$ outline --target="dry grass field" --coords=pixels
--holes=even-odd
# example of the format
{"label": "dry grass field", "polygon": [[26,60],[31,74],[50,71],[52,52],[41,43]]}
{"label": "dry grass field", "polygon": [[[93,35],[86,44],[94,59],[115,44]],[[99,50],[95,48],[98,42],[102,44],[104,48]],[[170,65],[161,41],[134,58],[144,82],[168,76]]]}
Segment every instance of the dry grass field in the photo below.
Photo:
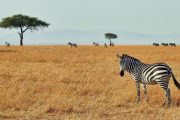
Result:
{"label": "dry grass field", "polygon": [[0,46],[0,119],[32,119],[67,120],[85,120],[83,119],[92,120],[102,120],[106,119],[111,120],[124,120],[128,119],[135,120],[151,120],[155,119],[162,120],[164,119],[169,120],[180,120],[180,91],[175,87],[172,78],[168,87],[171,89],[172,104],[170,109],[162,107],[164,92],[158,85],[147,86],[149,100],[148,104],[144,99],[144,96],[141,88],[141,101],[138,105],[135,102],[136,93],[135,84],[130,75],[126,72],[124,77],[120,79],[119,72],[119,65],[116,56],[117,53],[121,54],[124,53],[131,55],[146,63],[166,62],[171,67],[178,81],[180,82],[180,46],[174,47],[164,47],[142,46],[118,46],[105,48],[101,46],[100,47],[90,46],[81,46],[77,48],[71,48],[68,46],[28,46],[22,47],[14,46],[9,49],[2,46]]}

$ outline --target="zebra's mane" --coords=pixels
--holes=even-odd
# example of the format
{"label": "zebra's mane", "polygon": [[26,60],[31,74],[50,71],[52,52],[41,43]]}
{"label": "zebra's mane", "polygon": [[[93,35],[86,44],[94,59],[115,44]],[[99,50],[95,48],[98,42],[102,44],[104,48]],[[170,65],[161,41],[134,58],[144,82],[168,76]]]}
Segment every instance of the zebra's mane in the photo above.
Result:
{"label": "zebra's mane", "polygon": [[124,54],[123,53],[122,58],[126,58],[126,57],[130,59],[132,59],[136,61],[141,62],[139,59],[133,57],[126,54]]}

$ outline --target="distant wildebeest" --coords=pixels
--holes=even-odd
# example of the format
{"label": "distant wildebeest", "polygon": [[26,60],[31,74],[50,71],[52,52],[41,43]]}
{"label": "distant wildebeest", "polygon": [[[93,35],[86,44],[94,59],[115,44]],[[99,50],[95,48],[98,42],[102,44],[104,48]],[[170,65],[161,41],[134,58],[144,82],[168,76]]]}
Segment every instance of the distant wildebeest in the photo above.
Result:
{"label": "distant wildebeest", "polygon": [[107,48],[107,44],[105,42],[104,47]]}
{"label": "distant wildebeest", "polygon": [[70,43],[67,44],[71,46],[72,49],[73,46],[77,48],[77,44],[75,43],[68,42]]}
{"label": "distant wildebeest", "polygon": [[159,43],[153,43],[153,46],[157,47],[156,46],[158,47],[159,45]]}
{"label": "distant wildebeest", "polygon": [[111,41],[110,46],[114,46],[114,42],[113,44]]}
{"label": "distant wildebeest", "polygon": [[169,43],[169,46],[173,46],[176,47],[176,44],[174,43]]}
{"label": "distant wildebeest", "polygon": [[162,43],[163,46],[168,46],[168,43]]}
{"label": "distant wildebeest", "polygon": [[10,48],[10,43],[6,42],[5,43],[6,47]]}
{"label": "distant wildebeest", "polygon": [[98,46],[99,46],[99,44],[94,42],[93,41],[93,45]]}

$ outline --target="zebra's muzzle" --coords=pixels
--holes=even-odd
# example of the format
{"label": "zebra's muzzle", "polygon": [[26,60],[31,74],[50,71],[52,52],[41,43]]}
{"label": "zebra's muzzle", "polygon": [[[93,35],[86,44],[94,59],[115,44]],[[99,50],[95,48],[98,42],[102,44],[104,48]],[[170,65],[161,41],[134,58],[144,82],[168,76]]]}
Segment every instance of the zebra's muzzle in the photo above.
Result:
{"label": "zebra's muzzle", "polygon": [[122,69],[119,74],[120,74],[121,77],[125,76],[124,75],[124,71]]}

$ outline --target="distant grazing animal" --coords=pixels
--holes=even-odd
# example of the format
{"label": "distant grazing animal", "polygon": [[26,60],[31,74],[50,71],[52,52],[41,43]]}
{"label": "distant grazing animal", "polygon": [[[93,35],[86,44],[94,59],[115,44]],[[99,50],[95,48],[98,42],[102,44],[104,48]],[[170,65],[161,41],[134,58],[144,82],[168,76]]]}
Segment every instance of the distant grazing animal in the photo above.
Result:
{"label": "distant grazing animal", "polygon": [[169,46],[173,46],[176,47],[176,44],[174,43],[169,43]]}
{"label": "distant grazing animal", "polygon": [[159,45],[159,43],[153,43],[153,46],[157,47],[156,46],[158,47]]}
{"label": "distant grazing animal", "polygon": [[105,42],[104,47],[107,48],[107,44]]}
{"label": "distant grazing animal", "polygon": [[168,43],[162,43],[163,46],[168,46]]}
{"label": "distant grazing animal", "polygon": [[159,84],[162,89],[164,90],[165,96],[163,105],[167,104],[166,103],[166,99],[168,98],[168,107],[170,107],[171,101],[170,94],[170,90],[168,87],[169,81],[171,76],[172,76],[175,86],[179,89],[180,89],[180,85],[176,79],[171,69],[168,65],[164,63],[146,64],[137,59],[126,54],[124,54],[121,56],[120,57],[117,53],[117,57],[119,58],[120,70],[120,76],[124,76],[124,71],[127,71],[132,77],[135,81],[136,82],[137,96],[137,104],[140,100],[140,83],[141,83],[143,87],[146,100],[147,100],[147,95],[146,84],[154,85],[155,84]]}
{"label": "distant grazing animal", "polygon": [[77,44],[75,43],[68,42],[70,43],[67,44],[71,46],[72,49],[73,46],[77,48]]}
{"label": "distant grazing animal", "polygon": [[113,44],[111,41],[110,46],[114,46],[114,42]]}
{"label": "distant grazing animal", "polygon": [[6,47],[10,48],[10,43],[6,42],[5,43]]}
{"label": "distant grazing animal", "polygon": [[99,46],[99,44],[94,42],[93,41],[93,45],[98,46]]}

